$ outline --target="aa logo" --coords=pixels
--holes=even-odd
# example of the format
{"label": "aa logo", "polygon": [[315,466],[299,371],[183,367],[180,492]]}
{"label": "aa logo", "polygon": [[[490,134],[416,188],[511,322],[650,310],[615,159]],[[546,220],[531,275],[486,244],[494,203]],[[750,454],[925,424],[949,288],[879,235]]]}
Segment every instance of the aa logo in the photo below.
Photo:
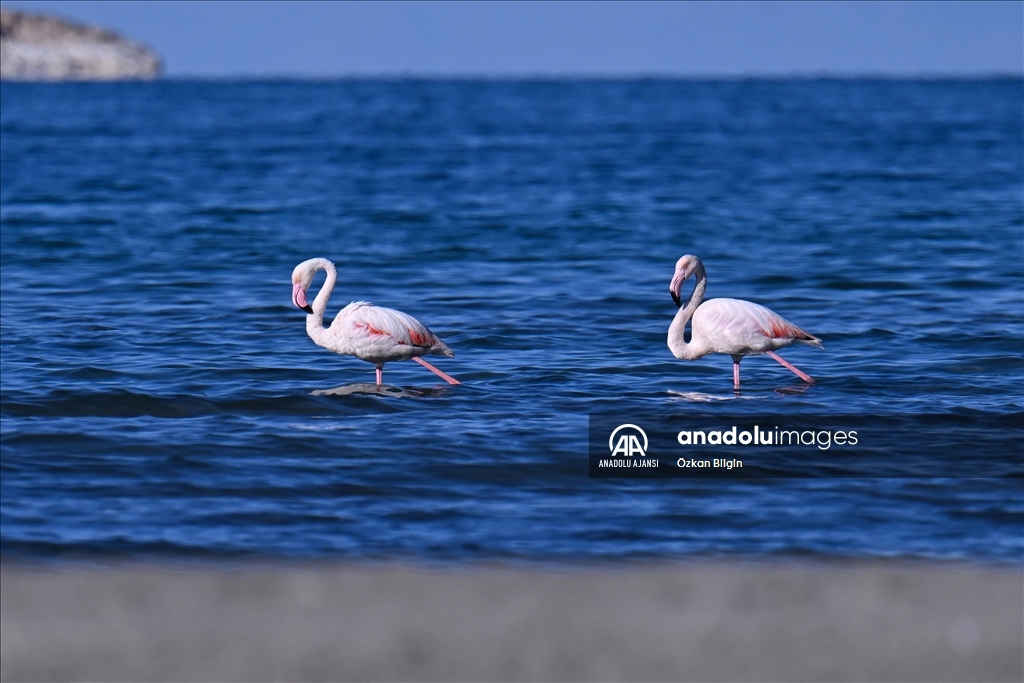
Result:
{"label": "aa logo", "polygon": [[641,428],[632,424],[622,424],[611,433],[609,440],[609,447],[612,456],[636,456],[645,457],[648,446],[647,436]]}

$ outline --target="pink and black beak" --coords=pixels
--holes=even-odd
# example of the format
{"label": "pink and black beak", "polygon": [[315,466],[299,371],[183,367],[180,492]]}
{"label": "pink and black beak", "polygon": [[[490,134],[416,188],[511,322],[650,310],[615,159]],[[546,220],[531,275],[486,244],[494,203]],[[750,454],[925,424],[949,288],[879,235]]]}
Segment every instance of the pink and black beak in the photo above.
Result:
{"label": "pink and black beak", "polygon": [[313,314],[313,309],[307,302],[304,288],[302,287],[301,283],[293,283],[293,289],[292,300],[294,305],[299,308],[310,314]]}
{"label": "pink and black beak", "polygon": [[685,280],[685,271],[680,270],[676,272],[670,284],[669,290],[673,300],[678,309],[682,303],[681,296],[681,291],[682,285]]}

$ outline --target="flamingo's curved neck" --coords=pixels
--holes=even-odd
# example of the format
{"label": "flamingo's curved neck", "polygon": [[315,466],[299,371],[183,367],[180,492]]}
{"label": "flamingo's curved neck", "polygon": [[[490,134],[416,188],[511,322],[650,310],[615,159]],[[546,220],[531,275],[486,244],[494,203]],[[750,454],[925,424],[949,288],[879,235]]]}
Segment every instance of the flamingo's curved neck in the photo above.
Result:
{"label": "flamingo's curved neck", "polygon": [[335,265],[326,259],[319,259],[315,266],[315,271],[322,269],[326,271],[326,280],[311,305],[313,312],[307,315],[306,325],[308,334],[314,341],[318,341],[325,331],[323,320],[328,301],[336,284],[337,272]]}
{"label": "flamingo's curved neck", "polygon": [[708,353],[703,344],[692,333],[690,342],[686,342],[684,334],[686,326],[693,314],[703,301],[707,283],[706,272],[702,264],[698,261],[694,274],[698,280],[695,287],[688,299],[678,310],[669,329],[668,338],[668,345],[674,356],[681,359],[690,360],[702,357]]}

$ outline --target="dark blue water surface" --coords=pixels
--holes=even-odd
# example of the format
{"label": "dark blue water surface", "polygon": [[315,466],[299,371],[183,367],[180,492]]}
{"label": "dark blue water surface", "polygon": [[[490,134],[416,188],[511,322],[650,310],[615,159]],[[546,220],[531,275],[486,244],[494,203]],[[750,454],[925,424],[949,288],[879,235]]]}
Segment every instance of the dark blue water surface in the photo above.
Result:
{"label": "dark blue water surface", "polygon": [[[1020,563],[1024,552],[1024,487],[1016,469],[1024,458],[1024,87],[1022,80],[567,81],[358,80],[331,82],[167,82],[119,84],[2,84],[0,113],[2,265],[2,484],[2,557],[228,558],[241,556],[434,561],[552,561],[709,556],[925,557]],[[977,478],[915,469],[913,476],[779,479],[589,479],[588,415],[598,411],[628,418],[767,414],[840,424],[843,418],[900,417],[903,431],[947,429],[936,451],[978,461]],[[328,315],[355,299],[401,309],[427,323],[458,355],[435,363],[465,383],[451,388],[411,361],[386,365],[390,396],[359,392],[358,383],[373,382],[373,366],[314,346],[290,297],[292,267],[315,255],[335,260],[341,273]],[[709,274],[709,295],[748,299],[770,307],[824,340],[826,351],[792,347],[781,354],[819,381],[809,387],[768,357],[743,361],[743,394],[734,396],[729,357],[676,361],[664,343],[675,308],[667,291],[676,260],[685,252],[701,256]],[[889,434],[888,450],[896,463],[911,436]],[[957,426],[969,423],[991,439],[962,438]],[[808,453],[820,466],[835,452]]]}

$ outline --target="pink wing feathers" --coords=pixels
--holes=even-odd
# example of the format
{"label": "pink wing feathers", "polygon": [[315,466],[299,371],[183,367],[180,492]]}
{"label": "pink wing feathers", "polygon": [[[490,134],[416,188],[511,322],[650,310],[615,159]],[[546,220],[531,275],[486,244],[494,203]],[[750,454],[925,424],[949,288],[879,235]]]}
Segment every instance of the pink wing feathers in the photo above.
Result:
{"label": "pink wing feathers", "polygon": [[359,301],[346,322],[354,329],[356,335],[369,338],[390,337],[396,344],[430,349],[442,343],[428,328],[414,318],[397,310],[365,304],[358,306]]}
{"label": "pink wing feathers", "polygon": [[409,358],[430,353],[437,353],[449,356],[454,355],[444,342],[439,339],[427,327],[411,316],[396,310],[371,305],[365,302],[354,302],[341,311],[329,329],[332,336],[347,347],[345,352],[373,362]]}
{"label": "pink wing feathers", "polygon": [[693,328],[696,334],[703,334],[712,350],[721,353],[755,353],[777,349],[796,341],[819,347],[823,346],[820,340],[764,306],[747,301],[727,298],[706,300],[693,315]]}

